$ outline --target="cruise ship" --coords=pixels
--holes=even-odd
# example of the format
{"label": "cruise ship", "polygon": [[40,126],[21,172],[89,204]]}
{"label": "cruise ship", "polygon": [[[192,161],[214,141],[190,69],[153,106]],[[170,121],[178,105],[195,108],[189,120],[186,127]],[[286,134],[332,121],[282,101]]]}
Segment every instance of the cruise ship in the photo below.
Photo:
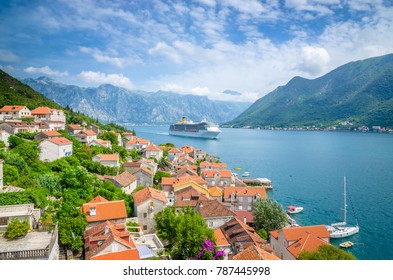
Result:
{"label": "cruise ship", "polygon": [[207,138],[212,139],[216,138],[221,131],[218,126],[218,125],[211,122],[203,121],[196,123],[189,121],[188,122],[184,116],[181,122],[174,124],[170,125],[169,131],[169,135],[181,136],[188,137]]}

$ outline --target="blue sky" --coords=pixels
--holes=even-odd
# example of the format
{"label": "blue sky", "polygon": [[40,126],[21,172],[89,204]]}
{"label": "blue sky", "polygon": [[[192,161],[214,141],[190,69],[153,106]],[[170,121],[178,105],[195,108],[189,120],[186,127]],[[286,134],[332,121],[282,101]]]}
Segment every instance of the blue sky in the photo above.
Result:
{"label": "blue sky", "polygon": [[[311,78],[318,77],[339,66],[348,62],[393,52],[393,1],[373,0],[168,0],[100,1],[88,0],[10,1],[0,0],[0,68],[17,78],[46,76],[67,84],[83,86],[97,86],[104,83],[109,83],[129,89],[153,91],[162,90],[205,95],[213,99],[244,101],[253,101],[287,82],[296,75]],[[238,91],[241,95],[225,94],[225,90]]]}

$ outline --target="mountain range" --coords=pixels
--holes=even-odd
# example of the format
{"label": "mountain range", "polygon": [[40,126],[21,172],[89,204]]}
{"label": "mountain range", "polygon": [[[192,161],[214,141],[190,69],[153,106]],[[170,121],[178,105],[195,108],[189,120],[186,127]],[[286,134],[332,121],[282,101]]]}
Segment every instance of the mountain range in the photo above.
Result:
{"label": "mountain range", "polygon": [[300,77],[294,77],[285,86],[281,86],[259,99],[244,112],[233,120],[225,124],[225,126],[236,127],[258,127],[262,128],[273,127],[316,127],[325,128],[331,126],[347,128],[363,125],[368,126],[377,126],[393,128],[393,54],[386,55],[348,63],[318,78],[312,80]]}
{"label": "mountain range", "polygon": [[183,117],[193,121],[200,121],[204,119],[218,123],[222,123],[232,120],[250,106],[252,103],[236,102],[228,102],[212,100],[204,96],[184,95],[172,92],[156,91],[158,92],[131,91],[118,87],[109,84],[105,84],[95,88],[91,87],[87,88],[63,84],[46,77],[42,77],[35,79],[29,78],[20,80],[47,97],[63,106],[68,106],[72,109],[83,113],[104,122],[114,122],[122,124],[132,123],[133,124],[140,124],[144,123],[151,124],[164,124],[176,122]]}

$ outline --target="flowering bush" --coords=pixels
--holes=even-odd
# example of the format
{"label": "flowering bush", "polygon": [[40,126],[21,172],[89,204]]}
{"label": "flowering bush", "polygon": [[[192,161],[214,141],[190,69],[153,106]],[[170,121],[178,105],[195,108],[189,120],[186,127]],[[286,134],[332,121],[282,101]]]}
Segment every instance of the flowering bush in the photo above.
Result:
{"label": "flowering bush", "polygon": [[215,247],[214,243],[210,240],[206,238],[205,237],[203,244],[200,249],[200,250],[196,255],[194,258],[189,258],[189,260],[223,260],[225,254],[224,250],[217,250]]}

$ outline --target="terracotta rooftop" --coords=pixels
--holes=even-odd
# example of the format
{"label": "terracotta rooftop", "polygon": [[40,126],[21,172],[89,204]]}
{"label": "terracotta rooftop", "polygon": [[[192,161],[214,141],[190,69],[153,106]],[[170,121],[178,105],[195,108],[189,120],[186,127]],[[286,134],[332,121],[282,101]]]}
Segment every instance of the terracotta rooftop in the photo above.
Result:
{"label": "terracotta rooftop", "polygon": [[223,191],[223,189],[219,187],[215,186],[213,187],[209,187],[209,195],[213,197],[222,197]]}
{"label": "terracotta rooftop", "polygon": [[234,256],[233,256],[232,260],[281,260],[273,253],[268,252],[261,248],[254,245],[252,245],[247,248]]}
{"label": "terracotta rooftop", "polygon": [[71,141],[64,137],[58,137],[54,138],[47,139],[44,141],[48,141],[53,143],[59,146],[70,145],[72,145],[72,141]]}
{"label": "terracotta rooftop", "polygon": [[267,196],[266,189],[262,187],[225,187],[224,190],[224,197],[225,199],[229,199],[231,196],[231,194],[235,194],[237,196],[260,196],[260,198],[267,198]]}
{"label": "terracotta rooftop", "polygon": [[127,162],[123,163],[123,166],[126,167],[138,167],[138,169],[141,165],[141,162]]}
{"label": "terracotta rooftop", "polygon": [[[98,201],[102,199],[101,197],[96,199],[94,199],[90,202],[82,205],[82,212],[86,214],[86,218],[88,222],[104,221],[108,220],[125,218],[127,217],[125,204],[124,200],[110,201]],[[93,210],[95,207],[95,215]]]}
{"label": "terracotta rooftop", "polygon": [[92,140],[104,146],[107,146],[109,144],[110,146],[111,142],[110,140],[96,139],[94,140]]}
{"label": "terracotta rooftop", "polygon": [[141,166],[141,167],[134,171],[133,171],[132,175],[133,174],[140,172],[146,173],[151,176],[154,176],[154,174],[152,170],[148,169],[143,166]]}
{"label": "terracotta rooftop", "polygon": [[194,148],[190,146],[183,146],[179,149],[182,150],[188,154],[194,151]]}
{"label": "terracotta rooftop", "polygon": [[236,218],[244,222],[244,218],[246,219],[246,223],[252,223],[254,222],[254,218],[252,212],[253,211],[241,210],[235,210]]}
{"label": "terracotta rooftop", "polygon": [[7,105],[3,107],[0,110],[0,112],[18,112],[27,107],[25,106],[11,105]]}
{"label": "terracotta rooftop", "polygon": [[49,137],[58,137],[60,136],[61,138],[62,134],[57,131],[46,131],[42,132],[42,133]]}
{"label": "terracotta rooftop", "polygon": [[220,228],[218,228],[214,230],[214,236],[216,239],[216,245],[219,246],[226,246],[230,245],[228,241]]}
{"label": "terracotta rooftop", "polygon": [[214,170],[206,169],[208,170],[203,170],[202,175],[202,177],[207,178],[213,178],[217,175],[218,175],[222,178],[231,178],[232,172],[229,170],[224,170],[212,169]]}
{"label": "terracotta rooftop", "polygon": [[267,243],[267,241],[263,239],[258,235],[254,229],[244,223],[240,219],[234,218],[229,221],[220,227],[224,234],[230,242],[232,246],[241,248],[246,249],[248,246],[255,245],[264,249],[269,252],[273,251]]}
{"label": "terracotta rooftop", "polygon": [[142,138],[132,137],[126,144],[130,145],[134,145],[139,143],[140,144],[147,145],[151,142],[150,141]]}
{"label": "terracotta rooftop", "polygon": [[309,233],[317,237],[322,238],[330,238],[330,235],[328,231],[324,225],[318,225],[314,226],[304,226],[287,228],[283,228],[282,231],[286,240],[289,241],[299,240],[302,236],[303,237],[304,233]]}
{"label": "terracotta rooftop", "polygon": [[214,200],[206,200],[204,201],[200,201],[198,207],[198,211],[200,215],[204,218],[217,217],[226,217],[230,216],[235,217],[235,213],[229,209],[224,206],[221,202]]}
{"label": "terracotta rooftop", "polygon": [[[124,225],[119,224],[115,224],[109,221],[106,221],[95,226],[84,232],[86,259],[109,260],[139,260],[140,258],[139,253],[132,239],[130,234],[126,229]],[[113,242],[119,243],[123,246],[112,246]]]}
{"label": "terracotta rooftop", "polygon": [[148,199],[151,198],[161,201],[165,203],[167,202],[167,200],[164,192],[163,191],[148,187],[146,187],[138,191],[133,194],[134,199],[134,203],[137,205],[139,205]]}
{"label": "terracotta rooftop", "polygon": [[48,107],[39,107],[31,111],[31,114],[34,115],[41,115],[52,114],[52,109],[51,109]]}
{"label": "terracotta rooftop", "polygon": [[113,178],[116,182],[123,186],[127,186],[136,181],[137,179],[137,178],[127,171],[124,171],[124,172],[118,175]]}
{"label": "terracotta rooftop", "polygon": [[207,201],[208,199],[204,194],[199,192],[191,186],[190,186],[176,192],[175,195],[175,206],[178,207],[190,207],[195,208],[200,202]]}
{"label": "terracotta rooftop", "polygon": [[119,154],[97,154],[96,156],[98,157],[100,161],[118,161],[119,159]]}
{"label": "terracotta rooftop", "polygon": [[77,124],[70,124],[66,127],[68,127],[74,130],[83,130],[83,127],[81,125]]}
{"label": "terracotta rooftop", "polygon": [[312,234],[308,233],[304,233],[300,239],[299,240],[292,244],[287,248],[289,252],[297,258],[298,258],[299,254],[304,251],[312,252],[317,250],[321,245],[328,245],[329,243],[319,238]]}
{"label": "terracotta rooftop", "polygon": [[159,147],[153,144],[151,144],[146,147],[146,151],[162,151]]}
{"label": "terracotta rooftop", "polygon": [[98,134],[92,130],[84,130],[83,133],[89,136],[93,136]]}

